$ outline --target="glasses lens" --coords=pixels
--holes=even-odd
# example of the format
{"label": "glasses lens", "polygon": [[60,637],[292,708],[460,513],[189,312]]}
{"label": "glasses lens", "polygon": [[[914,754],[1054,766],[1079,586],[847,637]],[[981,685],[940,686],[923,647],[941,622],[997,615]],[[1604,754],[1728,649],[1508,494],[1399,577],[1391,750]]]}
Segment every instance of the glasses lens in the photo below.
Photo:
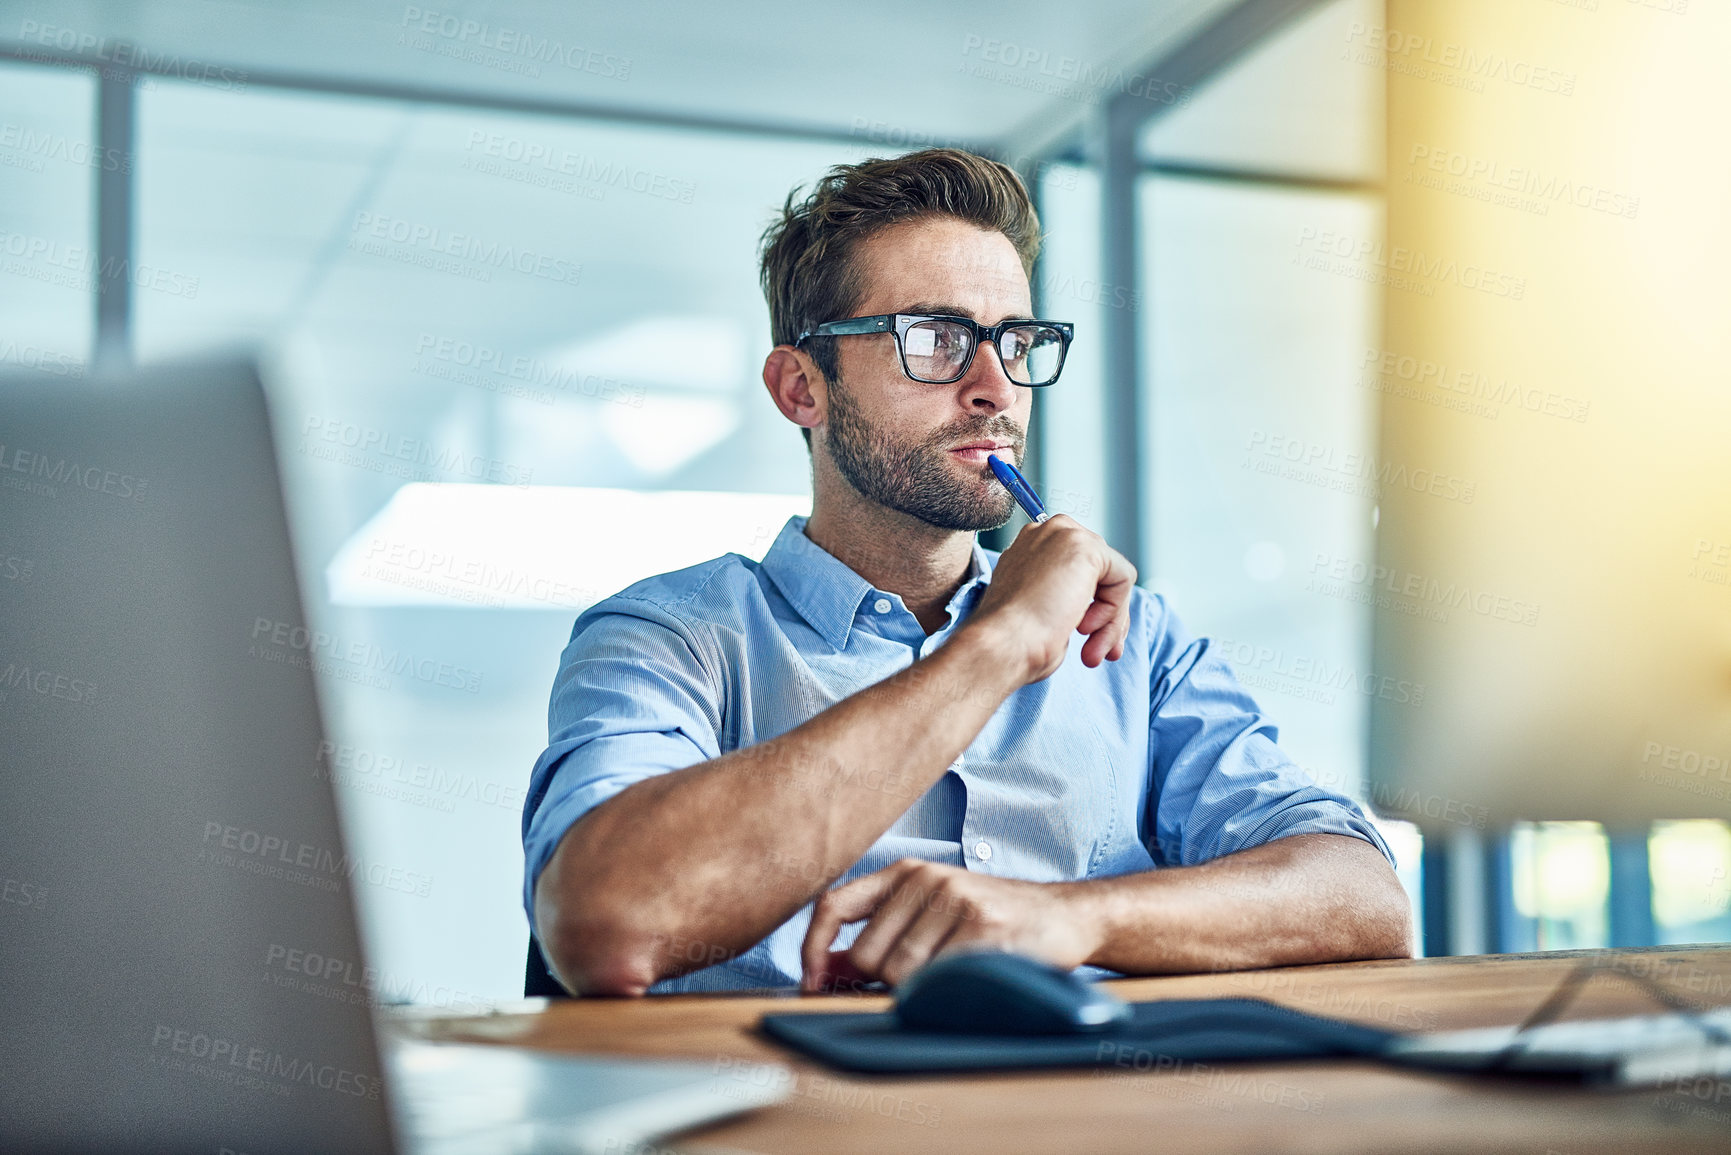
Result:
{"label": "glasses lens", "polygon": [[904,335],[903,344],[906,371],[916,380],[939,383],[945,383],[959,378],[971,352],[972,334],[963,326],[948,321],[920,321],[910,326]]}
{"label": "glasses lens", "polygon": [[999,350],[1008,376],[1013,382],[1030,385],[1046,385],[1058,376],[1063,357],[1063,339],[1060,330],[1040,325],[1024,325],[1005,330],[999,341]]}

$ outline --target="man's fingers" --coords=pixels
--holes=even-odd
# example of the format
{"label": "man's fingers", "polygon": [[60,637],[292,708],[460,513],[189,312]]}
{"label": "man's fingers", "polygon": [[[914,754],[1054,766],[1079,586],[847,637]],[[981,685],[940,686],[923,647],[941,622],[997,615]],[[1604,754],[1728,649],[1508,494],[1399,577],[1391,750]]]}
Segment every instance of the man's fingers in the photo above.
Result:
{"label": "man's fingers", "polygon": [[1092,635],[1115,617],[1119,611],[1119,607],[1108,601],[1096,598],[1084,613],[1077,627],[1077,632],[1086,635]]}
{"label": "man's fingers", "polygon": [[883,961],[903,933],[919,916],[926,907],[927,896],[920,884],[918,872],[910,872],[903,876],[895,890],[882,900],[870,917],[870,921],[848,952],[849,960],[864,973],[875,976],[880,975]]}
{"label": "man's fingers", "polygon": [[810,925],[802,945],[802,990],[814,991],[825,969],[825,960],[841,926],[868,916],[894,887],[906,869],[897,864],[830,890],[819,898],[815,905]]}
{"label": "man's fingers", "polygon": [[893,880],[885,878],[881,872],[854,881],[829,891],[816,901],[808,930],[802,945],[803,987],[808,991],[814,989],[824,970],[824,961],[842,925],[867,916],[891,887]]}
{"label": "man's fingers", "polygon": [[1088,642],[1083,645],[1082,656],[1085,664],[1091,667],[1097,666],[1104,657],[1114,659],[1122,653],[1122,643],[1130,627],[1129,586],[1121,590],[1097,591],[1096,599],[1084,614],[1077,628],[1078,632],[1088,636]]}
{"label": "man's fingers", "polygon": [[1091,668],[1098,666],[1103,659],[1114,660],[1122,654],[1124,641],[1128,634],[1130,625],[1128,612],[1126,611],[1093,631],[1081,652],[1083,663]]}
{"label": "man's fingers", "polygon": [[1107,547],[1107,570],[1098,583],[1100,589],[1121,592],[1122,596],[1113,599],[1127,605],[1129,600],[1129,590],[1135,586],[1137,578],[1137,571],[1134,565],[1117,550]]}
{"label": "man's fingers", "polygon": [[1089,605],[1077,627],[1078,632],[1090,636],[1081,653],[1084,663],[1090,667],[1098,666],[1103,659],[1115,660],[1122,652],[1121,643],[1129,631],[1130,605],[1136,574],[1135,568],[1122,555],[1108,547],[1106,556],[1107,566],[1097,585],[1093,602]]}
{"label": "man's fingers", "polygon": [[835,993],[844,991],[857,992],[865,990],[875,979],[859,970],[850,960],[846,951],[832,951],[827,954],[824,964],[824,973],[816,977],[816,990],[823,993]]}
{"label": "man's fingers", "polygon": [[964,913],[952,902],[927,902],[916,920],[899,936],[874,973],[893,986],[898,986],[936,954],[957,929]]}

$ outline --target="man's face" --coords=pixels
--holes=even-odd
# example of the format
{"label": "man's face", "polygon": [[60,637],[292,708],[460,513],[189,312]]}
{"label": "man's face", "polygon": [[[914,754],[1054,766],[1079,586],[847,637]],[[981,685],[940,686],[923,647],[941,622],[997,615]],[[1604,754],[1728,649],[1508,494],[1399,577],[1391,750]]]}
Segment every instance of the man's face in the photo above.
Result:
{"label": "man's face", "polygon": [[[989,451],[1020,464],[1031,407],[1031,389],[1008,381],[994,345],[982,343],[963,379],[943,386],[915,381],[904,374],[893,334],[839,337],[840,380],[830,382],[823,442],[838,471],[864,497],[943,529],[972,531],[1005,525],[1014,509],[1013,497],[996,480],[985,460]],[[988,326],[1010,317],[1032,317],[1028,283],[1013,245],[1003,234],[945,217],[926,217],[892,226],[861,243],[855,251],[865,292],[853,314],[918,313],[961,315]]]}

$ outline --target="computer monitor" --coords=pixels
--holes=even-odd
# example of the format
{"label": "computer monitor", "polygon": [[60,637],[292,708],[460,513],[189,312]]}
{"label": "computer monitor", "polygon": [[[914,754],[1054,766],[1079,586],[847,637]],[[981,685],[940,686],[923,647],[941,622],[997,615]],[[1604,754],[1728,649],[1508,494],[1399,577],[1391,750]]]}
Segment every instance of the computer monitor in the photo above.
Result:
{"label": "computer monitor", "polygon": [[548,1056],[493,1047],[415,1045],[374,1031],[377,978],[363,951],[351,895],[356,884],[412,889],[421,881],[397,865],[368,857],[343,837],[331,784],[320,772],[321,718],[263,391],[249,362],[213,361],[94,381],[0,379],[0,1023],[0,1150],[295,1153],[632,1148],[655,1135],[786,1097],[792,1076],[774,1065],[742,1064],[719,1078],[714,1065]]}

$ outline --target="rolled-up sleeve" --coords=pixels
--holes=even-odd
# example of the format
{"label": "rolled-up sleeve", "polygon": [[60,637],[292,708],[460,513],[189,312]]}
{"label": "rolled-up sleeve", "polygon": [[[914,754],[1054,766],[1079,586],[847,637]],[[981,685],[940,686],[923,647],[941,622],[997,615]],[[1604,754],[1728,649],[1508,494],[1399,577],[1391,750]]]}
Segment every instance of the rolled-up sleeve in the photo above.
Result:
{"label": "rolled-up sleeve", "polygon": [[719,679],[702,656],[702,641],[682,620],[646,601],[617,595],[581,614],[562,657],[549,705],[549,743],[534,765],[525,802],[522,826],[525,860],[524,903],[532,928],[534,887],[541,872],[568,828],[591,809],[639,781],[719,756],[720,708]]}
{"label": "rolled-up sleeve", "polygon": [[1394,865],[1394,854],[1361,808],[1349,798],[1320,788],[1309,774],[1277,746],[1277,727],[1265,718],[1208,639],[1190,637],[1177,617],[1157,598],[1162,612],[1156,616],[1150,713],[1150,734],[1155,787],[1149,802],[1150,853],[1157,863],[1188,866],[1296,834],[1327,833],[1356,837],[1371,843]]}

